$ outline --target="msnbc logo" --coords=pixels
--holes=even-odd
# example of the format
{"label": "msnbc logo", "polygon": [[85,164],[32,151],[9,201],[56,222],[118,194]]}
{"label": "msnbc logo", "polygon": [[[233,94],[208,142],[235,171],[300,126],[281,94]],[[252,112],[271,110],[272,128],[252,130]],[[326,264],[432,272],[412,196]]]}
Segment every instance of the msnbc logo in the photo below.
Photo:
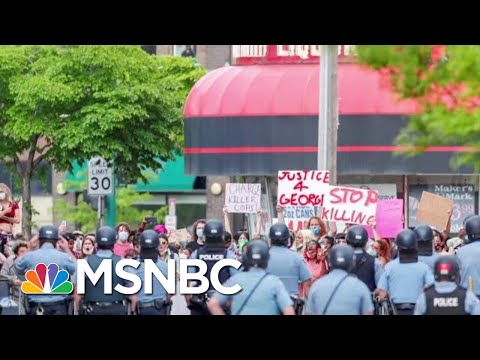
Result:
{"label": "msnbc logo", "polygon": [[27,281],[23,282],[21,286],[22,292],[26,294],[54,294],[61,295],[70,294],[73,290],[73,285],[69,280],[68,282],[69,274],[66,270],[59,270],[59,266],[54,263],[49,264],[47,268],[46,264],[41,263],[36,266],[35,270],[28,270],[25,275]]}

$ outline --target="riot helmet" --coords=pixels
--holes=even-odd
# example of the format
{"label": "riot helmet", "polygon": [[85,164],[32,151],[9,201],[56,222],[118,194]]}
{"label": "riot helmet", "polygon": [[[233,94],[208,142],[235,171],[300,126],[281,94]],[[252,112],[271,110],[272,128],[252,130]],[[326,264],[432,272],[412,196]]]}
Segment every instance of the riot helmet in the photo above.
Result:
{"label": "riot helmet", "polygon": [[38,236],[39,240],[50,240],[55,242],[59,239],[59,235],[58,230],[55,226],[51,225],[44,225],[46,226],[42,226],[39,230],[39,234]]}
{"label": "riot helmet", "polygon": [[458,259],[453,255],[444,255],[437,257],[439,258],[435,261],[434,270],[434,276],[436,281],[443,281],[458,282],[460,279],[460,268]]}
{"label": "riot helmet", "polygon": [[271,226],[271,227],[269,231],[269,235],[271,242],[272,245],[281,246],[288,246],[289,239],[289,235],[290,236],[288,227],[284,224],[280,223],[276,223]]}
{"label": "riot helmet", "polygon": [[346,235],[347,244],[355,248],[364,248],[367,243],[368,239],[368,233],[364,227],[365,226],[359,225],[355,225],[351,227],[350,227]]}
{"label": "riot helmet", "polygon": [[208,244],[209,243],[223,243],[224,239],[224,227],[222,223],[220,221],[216,220],[209,220],[205,225],[205,226],[203,230],[203,234],[205,238],[205,242]]}
{"label": "riot helmet", "polygon": [[414,230],[417,237],[418,255],[427,256],[431,256],[433,253],[433,243],[434,233],[430,226],[426,225],[418,225]]}
{"label": "riot helmet", "polygon": [[468,236],[469,241],[474,241],[480,239],[480,216],[476,215],[471,217],[466,221],[465,225],[465,229]]}
{"label": "riot helmet", "polygon": [[100,249],[105,248],[112,248],[116,241],[116,234],[115,230],[111,227],[107,226],[104,226],[97,229],[96,234],[96,239],[98,246]]}
{"label": "riot helmet", "polygon": [[266,241],[262,240],[253,240],[247,244],[246,250],[246,254],[244,256],[244,261],[246,268],[250,268],[256,266],[263,269],[266,269],[268,265],[268,261],[270,256],[269,253],[269,247]]}
{"label": "riot helmet", "polygon": [[355,258],[354,249],[349,245],[339,244],[341,245],[335,245],[330,252],[328,256],[328,262],[330,269],[342,269],[350,273],[353,269],[355,264]]}

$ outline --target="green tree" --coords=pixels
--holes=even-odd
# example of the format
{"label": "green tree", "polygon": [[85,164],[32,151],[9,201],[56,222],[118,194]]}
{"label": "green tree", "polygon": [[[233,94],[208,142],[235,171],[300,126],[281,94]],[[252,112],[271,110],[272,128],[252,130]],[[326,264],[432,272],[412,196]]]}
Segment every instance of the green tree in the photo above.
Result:
{"label": "green tree", "polygon": [[[164,218],[168,211],[168,206],[161,207],[156,211],[140,210],[136,205],[140,202],[150,201],[154,197],[149,193],[139,193],[130,187],[117,189],[116,202],[117,211],[119,222],[126,222],[133,228],[137,227],[144,217],[149,216],[156,216],[159,223],[164,223]],[[83,195],[80,195],[76,205],[67,204],[64,200],[59,200],[55,203],[54,210],[60,218],[72,224],[78,224],[83,232],[91,231],[97,228],[97,213],[88,203],[84,201]]]}
{"label": "green tree", "polygon": [[480,46],[458,46],[397,45],[385,46],[357,45],[359,62],[380,71],[393,87],[394,91],[403,99],[411,99],[416,101],[419,107],[419,113],[412,116],[407,127],[399,135],[396,141],[398,145],[408,146],[402,151],[409,155],[421,154],[427,146],[451,145],[461,145],[469,147],[473,150],[457,154],[450,164],[453,168],[463,165],[471,166],[478,172],[480,168],[480,123],[478,119],[480,112]]}
{"label": "green tree", "polygon": [[173,159],[175,152],[181,152],[183,144],[183,105],[189,90],[206,71],[191,58],[173,57],[160,57],[149,55],[138,46],[0,46],[0,157],[22,179],[23,231],[29,237],[31,232],[31,180],[42,162],[54,165],[57,171],[70,171],[75,160],[82,163],[94,156],[102,156],[108,161],[114,161],[117,174],[124,183],[132,183],[142,176],[142,170],[149,168],[156,170],[161,168],[161,162]]}

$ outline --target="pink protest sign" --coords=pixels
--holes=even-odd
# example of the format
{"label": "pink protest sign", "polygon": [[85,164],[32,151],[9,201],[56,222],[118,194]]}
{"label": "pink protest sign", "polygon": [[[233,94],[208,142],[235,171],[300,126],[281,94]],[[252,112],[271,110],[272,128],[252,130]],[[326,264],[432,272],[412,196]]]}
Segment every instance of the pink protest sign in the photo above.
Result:
{"label": "pink protest sign", "polygon": [[395,238],[399,232],[403,230],[404,226],[403,221],[403,199],[389,199],[387,200],[381,200],[377,205],[377,213],[376,217],[377,225],[377,230],[379,234],[382,238]]}
{"label": "pink protest sign", "polygon": [[[388,199],[386,200],[380,200],[377,204],[376,217],[377,231],[382,238],[395,238],[400,231],[404,229],[403,218],[403,199]],[[370,238],[373,238],[373,232],[370,226],[366,226]]]}

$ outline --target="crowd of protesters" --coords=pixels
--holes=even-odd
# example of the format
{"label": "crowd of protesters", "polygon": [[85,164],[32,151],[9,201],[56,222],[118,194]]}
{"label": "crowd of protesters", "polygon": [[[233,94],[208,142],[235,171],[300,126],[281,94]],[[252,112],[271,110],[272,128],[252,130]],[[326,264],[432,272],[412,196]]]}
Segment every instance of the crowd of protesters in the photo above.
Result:
{"label": "crowd of protesters", "polygon": [[[430,251],[425,257],[417,250],[417,244],[424,240],[421,235],[415,235],[415,249],[402,248],[399,244],[410,235],[402,233],[396,238],[381,238],[376,230],[375,220],[370,223],[374,235],[372,239],[367,239],[355,224],[346,224],[345,229],[339,234],[335,223],[326,223],[316,216],[311,216],[300,231],[288,231],[288,249],[301,259],[309,276],[298,282],[298,291],[289,291],[291,295],[300,298],[307,306],[298,310],[297,314],[315,314],[315,297],[319,293],[318,289],[340,271],[336,261],[340,253],[348,258],[349,253],[344,250],[334,253],[334,249],[352,246],[352,268],[340,268],[354,274],[369,287],[369,292],[375,304],[375,313],[381,313],[379,304],[389,299],[391,313],[395,313],[395,286],[390,282],[398,264],[416,263],[422,261],[428,265],[425,278],[432,279],[437,273],[436,265],[439,255],[453,255],[470,240],[474,242],[478,234],[468,233],[468,229],[462,229],[456,237],[450,237],[450,225],[439,231],[431,228]],[[172,231],[168,231],[164,224],[151,223],[146,217],[135,230],[126,223],[118,223],[115,229],[116,241],[112,250],[119,258],[140,259],[142,233],[153,230],[158,238],[157,259],[162,261],[186,259],[197,253],[205,244],[204,230],[208,221],[199,218],[192,226],[189,239],[178,240]],[[18,311],[20,315],[28,312],[22,304],[22,295],[19,289],[26,276],[18,271],[16,264],[27,253],[37,250],[42,245],[37,236],[25,240],[22,234],[13,234],[13,225],[19,222],[19,206],[12,200],[10,191],[5,184],[0,184],[0,280],[8,284],[10,296],[19,302]],[[261,234],[264,216],[263,210],[259,210],[255,234],[251,235],[244,229],[231,229],[228,212],[225,206],[222,239],[225,250],[232,254],[235,259],[243,262],[253,240],[270,240]],[[84,233],[80,231],[68,231],[63,226],[58,229],[61,239],[56,244],[57,249],[76,259],[86,259],[98,251],[98,241],[96,231]],[[182,296],[178,296],[172,314],[189,314],[190,301],[185,302]],[[364,279],[366,272],[359,269],[362,265],[365,269],[370,265],[363,265],[362,261],[372,265],[372,281]],[[418,294],[414,294],[415,299],[432,286],[434,280],[429,280],[421,286]],[[285,224],[284,209],[277,205],[278,223]],[[476,304],[478,300],[471,286],[467,297],[471,304]],[[426,306],[416,304],[415,313],[426,313]],[[409,300],[408,314],[413,314],[415,301]],[[406,261],[410,250],[415,251],[415,261],[411,260]],[[365,241],[355,243],[351,236],[363,237]],[[366,306],[360,313],[374,313],[373,309]],[[458,274],[456,283],[465,282]],[[470,276],[468,280],[470,284],[480,279],[474,279]],[[404,275],[403,279],[407,279],[403,286],[408,286],[408,276]],[[419,303],[424,304],[427,298],[423,298]],[[341,304],[341,299],[337,299],[337,304]],[[477,309],[469,312],[476,313]]]}

